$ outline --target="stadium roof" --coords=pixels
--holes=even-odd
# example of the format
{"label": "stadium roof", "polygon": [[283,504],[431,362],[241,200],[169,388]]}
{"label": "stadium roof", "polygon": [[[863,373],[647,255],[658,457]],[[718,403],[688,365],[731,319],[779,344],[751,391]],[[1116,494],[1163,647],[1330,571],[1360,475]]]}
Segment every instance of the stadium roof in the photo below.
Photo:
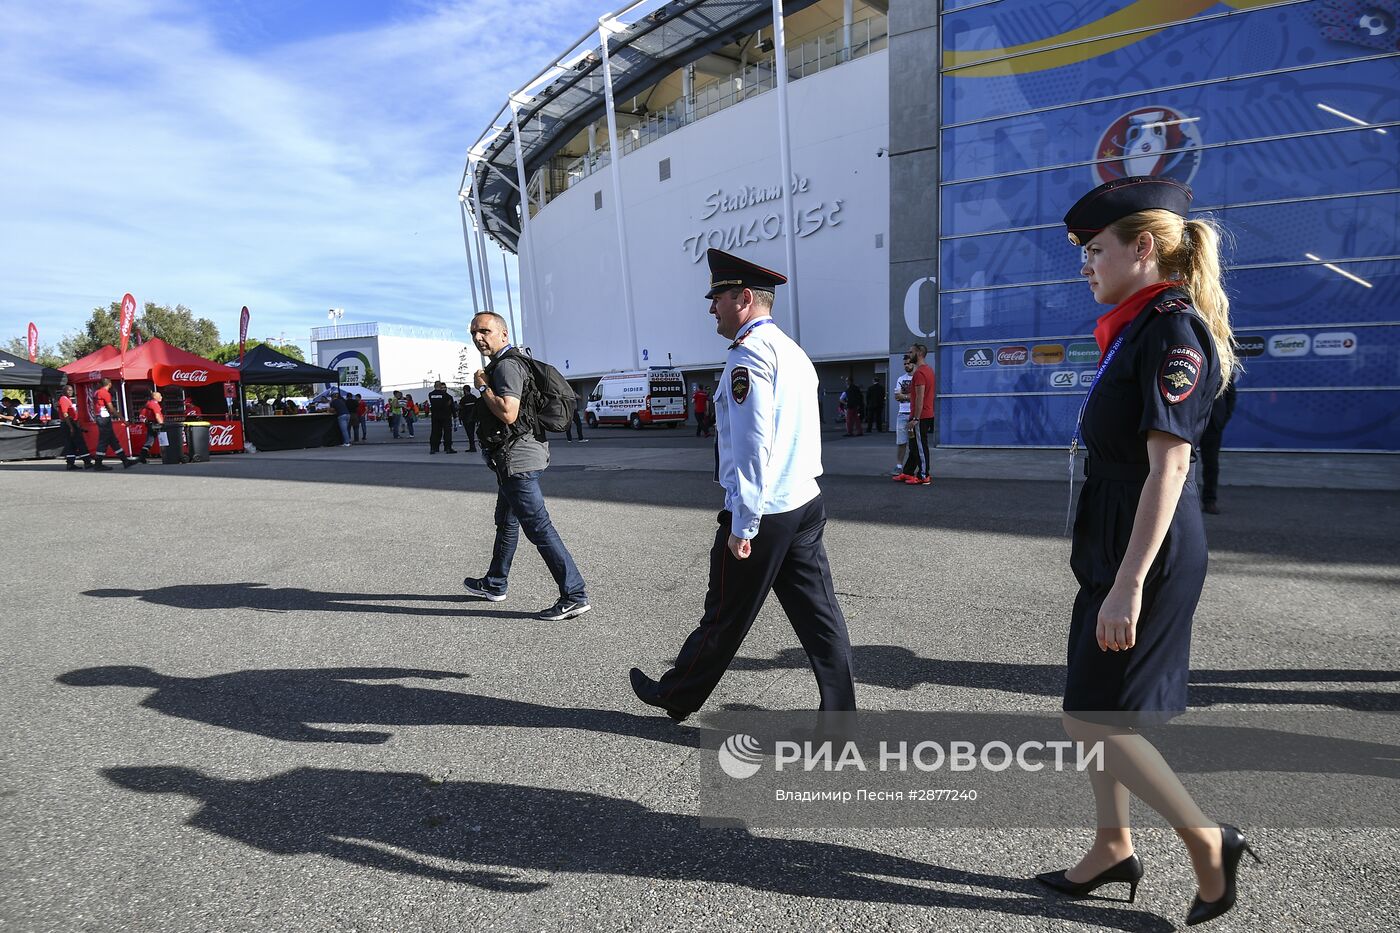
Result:
{"label": "stadium roof", "polygon": [[[473,163],[480,195],[478,218],[486,233],[511,252],[518,251],[520,194],[516,186],[516,153],[510,113],[512,101],[518,109],[523,159],[527,179],[574,137],[605,114],[602,61],[597,29],[590,30],[565,54],[514,94],[474,145],[458,193],[469,197]],[[744,38],[773,21],[771,0],[669,0],[642,14],[649,2],[630,4],[604,19],[616,26],[609,50],[615,100],[627,99],[647,89],[677,69]],[[783,0],[785,18],[813,4],[818,0]]]}

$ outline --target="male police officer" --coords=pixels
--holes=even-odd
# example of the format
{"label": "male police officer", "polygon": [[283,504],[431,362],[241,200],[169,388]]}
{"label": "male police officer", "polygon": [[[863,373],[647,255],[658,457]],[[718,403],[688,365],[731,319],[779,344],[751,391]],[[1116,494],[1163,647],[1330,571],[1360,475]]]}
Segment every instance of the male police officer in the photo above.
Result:
{"label": "male police officer", "polygon": [[709,587],[700,624],[683,646],[673,668],[655,682],[635,667],[630,672],[632,689],[643,702],[662,708],[675,720],[682,720],[704,704],[732,660],[771,590],[775,591],[808,656],[817,679],[823,711],[852,711],[855,703],[848,631],[834,592],[823,541],[826,516],[817,477],[822,473],[817,375],[806,353],[770,318],[775,288],[787,282],[785,276],[715,249],[709,249],[711,311],[720,335],[731,340],[725,371],[713,397],[718,430],[716,475],[726,494],[710,559]]}
{"label": "male police officer", "polygon": [[456,406],[443,381],[437,381],[427,398],[431,420],[430,443],[430,454],[436,454],[441,445],[448,454],[456,453],[453,444],[453,424]]}

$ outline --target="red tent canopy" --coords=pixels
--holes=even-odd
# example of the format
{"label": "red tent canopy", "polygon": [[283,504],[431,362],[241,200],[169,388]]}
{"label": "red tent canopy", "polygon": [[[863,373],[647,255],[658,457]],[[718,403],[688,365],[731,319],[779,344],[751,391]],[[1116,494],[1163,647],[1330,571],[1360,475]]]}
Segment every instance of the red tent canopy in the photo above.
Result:
{"label": "red tent canopy", "polygon": [[227,367],[173,346],[158,338],[151,338],[135,349],[128,351],[124,367],[118,350],[109,346],[60,368],[69,374],[71,383],[83,383],[97,381],[104,377],[114,380],[148,381],[158,385],[200,386],[218,383],[240,381],[239,369]]}

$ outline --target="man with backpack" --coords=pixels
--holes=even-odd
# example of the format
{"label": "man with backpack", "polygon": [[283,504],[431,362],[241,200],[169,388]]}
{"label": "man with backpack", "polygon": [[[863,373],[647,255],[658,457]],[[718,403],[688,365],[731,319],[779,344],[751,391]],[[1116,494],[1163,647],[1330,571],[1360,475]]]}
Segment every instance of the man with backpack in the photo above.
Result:
{"label": "man with backpack", "polygon": [[471,335],[477,350],[491,360],[485,369],[477,371],[473,380],[478,393],[478,434],[488,466],[495,472],[499,486],[494,516],[496,529],[491,565],[485,577],[464,579],[463,584],[469,595],[494,602],[506,599],[509,573],[521,529],[539,551],[559,588],[559,600],[535,617],[545,621],[561,621],[590,611],[584,580],[549,517],[538,479],[549,463],[549,450],[545,430],[561,430],[572,416],[574,396],[571,388],[553,368],[535,361],[511,345],[505,318],[493,312],[483,312],[472,318]]}

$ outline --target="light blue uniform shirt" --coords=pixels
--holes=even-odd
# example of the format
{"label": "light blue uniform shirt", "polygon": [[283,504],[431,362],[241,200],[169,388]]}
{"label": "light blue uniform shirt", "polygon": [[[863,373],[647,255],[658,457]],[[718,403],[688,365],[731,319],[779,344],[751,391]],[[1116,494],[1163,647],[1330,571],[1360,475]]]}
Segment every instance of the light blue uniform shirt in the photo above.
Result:
{"label": "light blue uniform shirt", "polygon": [[731,532],[737,537],[750,540],[758,534],[761,517],[799,509],[821,493],[815,478],[822,474],[818,382],[815,369],[804,351],[767,316],[750,322],[741,329],[729,351],[725,371],[713,399],[718,437],[718,479],[725,491],[725,507],[733,513]]}

